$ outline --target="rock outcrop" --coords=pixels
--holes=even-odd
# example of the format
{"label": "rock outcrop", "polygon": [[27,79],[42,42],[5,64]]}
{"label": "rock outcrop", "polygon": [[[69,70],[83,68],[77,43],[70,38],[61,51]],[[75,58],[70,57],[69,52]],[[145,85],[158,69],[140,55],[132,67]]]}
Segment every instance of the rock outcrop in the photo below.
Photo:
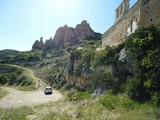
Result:
{"label": "rock outcrop", "polygon": [[48,41],[47,39],[44,45],[43,42],[42,38],[43,39],[42,37],[40,40],[41,41],[36,40],[32,47],[32,49],[50,49],[56,47],[54,46],[58,47],[62,46],[62,47],[66,44],[68,44],[73,45],[77,43],[81,40],[87,39],[88,40],[93,40],[100,39],[102,38],[102,34],[94,32],[91,28],[89,24],[85,20],[81,22],[81,24],[76,25],[76,28],[69,27],[66,25],[57,29],[56,33],[53,39],[51,37]]}
{"label": "rock outcrop", "polygon": [[121,74],[124,76],[127,75],[125,76],[130,76],[134,74],[134,68],[133,70],[134,67],[133,66],[134,62],[133,64],[133,59],[128,55],[127,54],[125,48],[124,48],[120,51],[119,56],[119,58],[117,64],[117,69],[120,73]]}
{"label": "rock outcrop", "polygon": [[55,45],[62,46],[64,46],[65,43],[73,44],[77,42],[78,41],[78,37],[76,32],[74,28],[68,27],[66,24],[65,26],[58,28],[58,30],[56,32],[54,39]]}
{"label": "rock outcrop", "polygon": [[44,49],[43,37],[41,37],[39,42],[39,40],[37,40],[35,41],[32,47],[32,49],[37,49],[41,50]]}
{"label": "rock outcrop", "polygon": [[52,49],[55,45],[54,41],[53,40],[51,36],[50,39],[46,40],[44,45],[44,49]]}
{"label": "rock outcrop", "polygon": [[91,28],[87,22],[87,21],[83,20],[85,21],[82,21],[80,25],[79,23],[76,27],[77,34],[80,39],[95,39],[93,38],[97,37],[97,35]]}

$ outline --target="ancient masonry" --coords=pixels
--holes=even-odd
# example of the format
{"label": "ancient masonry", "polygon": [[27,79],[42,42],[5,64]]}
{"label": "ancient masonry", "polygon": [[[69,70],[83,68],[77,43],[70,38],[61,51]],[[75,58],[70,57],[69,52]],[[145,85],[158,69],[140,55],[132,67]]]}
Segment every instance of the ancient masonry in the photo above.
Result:
{"label": "ancient masonry", "polygon": [[135,31],[138,28],[148,26],[152,24],[155,25],[159,25],[160,23],[160,0],[138,0],[134,5],[134,6],[129,9],[129,0],[123,0],[123,1],[120,5],[115,11],[115,22],[113,26],[112,26],[103,34],[102,39],[102,47],[104,48],[107,46],[114,46],[119,44],[123,42],[125,38]]}

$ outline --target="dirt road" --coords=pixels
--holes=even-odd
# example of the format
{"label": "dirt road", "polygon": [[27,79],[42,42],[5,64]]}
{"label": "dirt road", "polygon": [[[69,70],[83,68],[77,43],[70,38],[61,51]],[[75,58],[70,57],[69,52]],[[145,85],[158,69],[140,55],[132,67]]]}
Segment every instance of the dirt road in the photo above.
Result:
{"label": "dirt road", "polygon": [[36,87],[38,87],[38,89],[34,91],[20,91],[12,88],[6,87],[2,87],[2,89],[7,90],[9,94],[1,99],[0,100],[0,108],[8,108],[15,107],[30,106],[42,104],[52,101],[56,101],[60,99],[61,97],[62,99],[62,94],[55,90],[53,90],[53,94],[51,95],[45,95],[43,89],[44,91],[45,86],[47,86],[43,81],[36,77],[34,75],[32,70],[24,68],[29,72],[29,75],[34,79],[36,83]]}
{"label": "dirt road", "polygon": [[0,108],[4,108],[17,107],[28,106],[37,105],[45,103],[52,101],[56,101],[59,100],[62,96],[58,91],[54,90],[53,89],[53,94],[51,95],[45,95],[42,89],[41,91],[40,89],[35,91],[30,91],[26,92],[25,90],[25,92],[21,91],[11,88],[5,87],[1,87],[5,90],[9,92],[9,94],[1,99],[0,100]]}

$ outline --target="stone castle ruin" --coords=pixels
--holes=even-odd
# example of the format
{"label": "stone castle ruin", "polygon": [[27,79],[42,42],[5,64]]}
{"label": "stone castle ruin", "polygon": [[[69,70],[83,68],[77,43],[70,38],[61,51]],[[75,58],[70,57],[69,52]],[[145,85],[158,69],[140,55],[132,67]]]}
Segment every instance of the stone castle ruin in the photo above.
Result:
{"label": "stone castle ruin", "polygon": [[102,39],[102,47],[104,48],[107,46],[115,46],[119,44],[124,42],[124,39],[132,33],[138,28],[148,26],[153,24],[154,25],[159,25],[160,23],[160,0],[138,0],[130,9],[129,6],[129,1],[131,0],[123,0],[123,1],[115,11],[115,20],[114,25],[113,25],[103,34]]}

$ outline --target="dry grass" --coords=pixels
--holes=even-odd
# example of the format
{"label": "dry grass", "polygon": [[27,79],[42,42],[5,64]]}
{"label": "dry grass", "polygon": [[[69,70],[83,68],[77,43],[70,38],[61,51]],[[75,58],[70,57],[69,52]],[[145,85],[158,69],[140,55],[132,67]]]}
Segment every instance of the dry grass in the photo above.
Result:
{"label": "dry grass", "polygon": [[9,93],[1,88],[0,89],[0,99],[8,94]]}
{"label": "dry grass", "polygon": [[[106,96],[95,97],[90,99],[77,101],[69,101],[64,98],[57,102],[50,102],[50,103],[28,108],[26,107],[19,109],[12,109],[12,113],[10,110],[11,113],[3,112],[3,116],[0,117],[0,119],[4,119],[9,117],[12,118],[19,120],[20,117],[24,119],[48,120],[99,120],[156,120],[160,119],[160,108],[156,108],[148,104],[140,104],[133,101],[123,95],[114,96],[112,95],[104,95]],[[110,100],[110,103],[107,104],[112,104],[112,107],[104,106],[106,105],[102,104],[102,100],[107,100],[106,102]],[[24,114],[22,114],[21,116],[22,110]],[[116,97],[117,101],[114,100]],[[131,104],[131,106],[128,105]]]}

